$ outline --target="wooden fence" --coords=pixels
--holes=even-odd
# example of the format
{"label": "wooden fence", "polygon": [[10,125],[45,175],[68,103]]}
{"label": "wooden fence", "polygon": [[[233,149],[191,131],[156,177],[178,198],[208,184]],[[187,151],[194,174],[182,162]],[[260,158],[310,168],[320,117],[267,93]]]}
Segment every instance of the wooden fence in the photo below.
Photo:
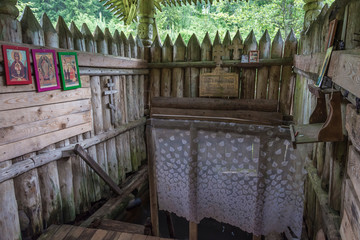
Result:
{"label": "wooden fence", "polygon": [[[94,36],[84,23],[81,30],[72,22],[70,30],[60,16],[55,29],[45,13],[39,23],[27,6],[20,22],[10,15],[2,15],[0,44],[19,45],[35,49],[53,49],[57,51],[77,51],[82,88],[67,91],[57,90],[42,92],[36,92],[34,77],[31,85],[5,86],[3,63],[0,68],[0,225],[1,239],[19,239],[38,235],[52,223],[74,222],[76,215],[89,210],[90,204],[110,195],[109,187],[77,156],[63,157],[62,152],[73,148],[78,143],[87,149],[91,155],[111,177],[118,184],[125,178],[125,174],[137,170],[141,163],[146,157],[144,137],[144,87],[148,77],[147,63],[144,59],[144,48],[140,40],[132,36],[126,37],[124,33],[117,31],[111,36],[109,29],[96,28]],[[104,93],[112,90],[117,91],[110,96]],[[115,111],[111,111],[109,104],[115,105]],[[5,61],[0,53],[0,62]]]}
{"label": "wooden fence", "polygon": [[[151,57],[149,61],[150,75],[150,98],[159,96],[170,97],[199,97],[199,74],[209,72],[216,66],[213,60],[213,55],[216,46],[220,46],[224,53],[222,66],[226,69],[239,74],[240,83],[239,98],[244,99],[276,99],[279,103],[281,113],[289,115],[292,111],[292,99],[295,80],[292,70],[293,57],[297,50],[297,40],[292,30],[284,42],[279,30],[272,42],[267,31],[263,35],[258,43],[252,30],[243,42],[240,32],[238,31],[232,39],[229,32],[227,32],[222,42],[218,32],[212,44],[208,34],[205,35],[201,44],[194,33],[186,46],[180,34],[177,38],[174,45],[168,35],[163,44],[156,38],[151,47]],[[241,63],[241,54],[247,54],[251,50],[260,50],[260,59],[259,63]]]}

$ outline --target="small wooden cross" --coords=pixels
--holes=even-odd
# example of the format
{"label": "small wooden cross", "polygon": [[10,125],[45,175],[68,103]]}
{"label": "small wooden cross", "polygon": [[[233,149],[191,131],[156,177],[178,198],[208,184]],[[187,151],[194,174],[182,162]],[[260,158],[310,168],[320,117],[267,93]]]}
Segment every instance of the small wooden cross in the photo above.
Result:
{"label": "small wooden cross", "polygon": [[229,50],[233,50],[233,60],[240,60],[241,56],[241,54],[243,51],[244,45],[239,41],[235,41],[234,39],[232,46],[231,44],[228,48]]}
{"label": "small wooden cross", "polygon": [[111,109],[111,122],[114,126],[115,122],[115,109],[116,111],[114,100],[114,94],[118,92],[118,91],[113,89],[114,85],[113,81],[110,77],[108,80],[108,82],[106,86],[110,89],[106,91],[104,91],[104,96],[109,95],[110,98],[109,99],[108,107]]}
{"label": "small wooden cross", "polygon": [[213,47],[213,58],[216,64],[216,66],[220,66],[222,62],[222,56],[224,56],[224,50],[222,46],[221,45],[217,45]]}

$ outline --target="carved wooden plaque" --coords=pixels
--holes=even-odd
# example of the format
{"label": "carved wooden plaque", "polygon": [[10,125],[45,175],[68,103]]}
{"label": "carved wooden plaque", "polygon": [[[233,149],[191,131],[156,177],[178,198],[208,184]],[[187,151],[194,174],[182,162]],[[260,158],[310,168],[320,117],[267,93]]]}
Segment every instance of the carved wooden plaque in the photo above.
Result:
{"label": "carved wooden plaque", "polygon": [[228,73],[219,67],[216,67],[213,73],[204,73],[200,75],[199,92],[199,97],[238,97],[239,93],[239,88],[238,73]]}

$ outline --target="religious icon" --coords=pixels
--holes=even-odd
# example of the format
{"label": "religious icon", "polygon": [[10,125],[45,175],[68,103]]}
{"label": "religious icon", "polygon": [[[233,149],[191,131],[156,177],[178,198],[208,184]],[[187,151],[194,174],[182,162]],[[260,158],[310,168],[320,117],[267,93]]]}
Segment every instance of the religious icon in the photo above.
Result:
{"label": "religious icon", "polygon": [[332,53],[333,47],[329,47],[331,48],[328,48],[324,59],[323,64],[320,70],[318,79],[316,85],[317,87],[321,87],[323,80],[324,77],[327,70],[330,59]]}
{"label": "religious icon", "polygon": [[55,51],[53,50],[33,49],[32,51],[34,64],[37,88],[39,92],[52,90],[60,88],[60,84],[58,76],[57,64]]}
{"label": "religious icon", "polygon": [[28,48],[7,45],[3,45],[3,51],[5,70],[6,77],[6,81],[7,85],[31,84],[32,82],[30,64],[29,52]]}
{"label": "religious icon", "polygon": [[333,46],[335,36],[337,27],[338,20],[336,19],[335,19],[330,22],[329,27],[327,38],[326,38],[324,50],[326,51],[329,48]]}
{"label": "religious icon", "polygon": [[259,61],[259,51],[257,50],[253,50],[255,51],[249,51],[249,63],[258,63]]}
{"label": "religious icon", "polygon": [[81,84],[80,79],[78,64],[77,56],[76,52],[58,52],[60,65],[60,70],[62,78],[63,88],[63,90],[75,89],[76,88],[81,88]]}

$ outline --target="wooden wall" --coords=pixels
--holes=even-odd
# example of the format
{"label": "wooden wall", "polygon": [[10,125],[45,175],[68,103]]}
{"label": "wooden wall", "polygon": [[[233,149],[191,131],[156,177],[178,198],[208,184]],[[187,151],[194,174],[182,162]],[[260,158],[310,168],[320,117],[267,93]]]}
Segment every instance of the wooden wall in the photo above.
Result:
{"label": "wooden wall", "polygon": [[[125,178],[125,174],[137,170],[146,156],[144,137],[144,109],[145,83],[148,77],[147,63],[144,59],[144,48],[140,40],[132,36],[126,37],[124,33],[117,30],[112,35],[108,28],[103,31],[98,27],[93,35],[85,24],[79,29],[73,22],[69,28],[61,16],[54,28],[45,13],[39,23],[29,8],[26,8],[20,22],[8,15],[1,15],[0,30],[0,45],[4,44],[25,46],[31,49],[43,48],[58,51],[77,51],[82,84],[82,88],[65,91],[57,90],[42,92],[36,92],[34,75],[32,85],[6,86],[3,64],[3,57],[0,53],[0,215],[0,225],[1,239],[10,240],[36,236],[53,223],[69,223],[74,221],[77,215],[86,212],[94,202],[109,196],[110,191],[103,181],[77,156],[63,157],[61,151],[72,149],[77,143],[82,145],[118,185]],[[109,109],[110,97],[104,93],[109,90],[109,84],[117,91],[113,96],[114,113]]]}
{"label": "wooden wall", "polygon": [[328,239],[359,239],[359,201],[358,166],[360,162],[359,154],[360,148],[357,134],[359,127],[358,123],[359,115],[356,110],[357,100],[360,96],[359,92],[360,84],[358,80],[359,62],[359,52],[358,48],[360,44],[357,33],[360,29],[359,14],[360,6],[359,1],[343,0],[337,0],[329,7],[325,5],[317,19],[301,34],[299,52],[294,59],[295,72],[298,73],[296,83],[294,110],[294,116],[297,124],[308,124],[310,115],[316,103],[316,99],[308,90],[308,84],[315,83],[325,55],[324,45],[328,32],[329,22],[335,18],[339,20],[335,39],[345,41],[345,50],[335,50],[332,55],[327,76],[332,78],[334,89],[341,91],[343,97],[341,108],[343,121],[343,130],[346,140],[339,142],[321,142],[302,146],[298,145],[304,156],[310,160],[307,165],[308,174],[305,186],[305,201],[304,218],[310,239],[315,239],[319,232],[323,231]]}
{"label": "wooden wall", "polygon": [[[228,30],[222,42],[218,32],[213,42],[206,33],[201,44],[194,33],[186,46],[180,34],[177,38],[174,44],[168,35],[163,44],[156,38],[151,47],[151,51],[149,64],[150,72],[150,98],[159,96],[166,97],[199,97],[199,77],[201,73],[211,72],[215,68],[214,55],[215,51],[224,53],[222,58],[223,62],[221,66],[228,71],[238,73],[240,81],[239,86],[239,98],[244,99],[269,99],[278,101],[280,110],[283,114],[288,115],[292,112],[292,99],[295,80],[295,76],[292,72],[293,57],[297,50],[297,40],[292,30],[284,42],[279,30],[272,42],[266,30],[258,43],[252,30],[243,42],[239,30],[232,39]],[[260,59],[259,63],[241,63],[240,59],[242,54],[247,55],[250,50],[260,50]]]}

